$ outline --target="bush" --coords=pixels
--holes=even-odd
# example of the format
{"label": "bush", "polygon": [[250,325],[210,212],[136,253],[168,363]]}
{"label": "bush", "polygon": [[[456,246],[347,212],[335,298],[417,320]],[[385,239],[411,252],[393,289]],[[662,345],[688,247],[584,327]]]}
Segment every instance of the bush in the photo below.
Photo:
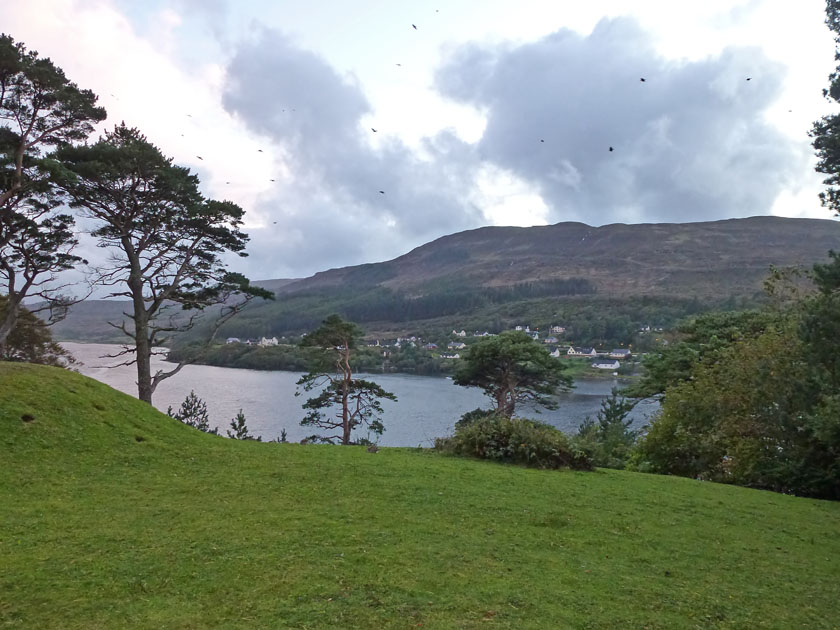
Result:
{"label": "bush", "polygon": [[553,427],[542,422],[517,418],[507,418],[501,415],[486,415],[466,424],[460,422],[452,437],[435,439],[435,449],[449,454],[474,457],[541,468],[569,468],[581,470],[590,470],[593,464],[585,454],[573,450],[565,434]]}
{"label": "bush", "polygon": [[230,425],[231,429],[226,431],[228,438],[240,440],[249,440],[262,441],[261,436],[254,436],[250,434],[246,423],[246,419],[241,408],[237,415],[231,421]]}
{"label": "bush", "polygon": [[619,469],[625,468],[639,432],[631,429],[632,420],[627,419],[634,405],[619,394],[617,390],[613,389],[610,396],[603,400],[596,417],[597,422],[587,417],[580,426],[578,433],[571,439],[573,447],[589,456],[595,466]]}
{"label": "bush", "polygon": [[473,409],[475,410],[464,413],[456,423],[456,430],[470,425],[481,419],[496,417],[496,412],[492,410],[488,410],[480,408]]}
{"label": "bush", "polygon": [[211,428],[209,422],[209,416],[205,402],[201,399],[191,390],[190,394],[186,397],[179,410],[175,413],[171,406],[167,409],[167,414],[185,424],[206,433],[218,435],[218,427]]}

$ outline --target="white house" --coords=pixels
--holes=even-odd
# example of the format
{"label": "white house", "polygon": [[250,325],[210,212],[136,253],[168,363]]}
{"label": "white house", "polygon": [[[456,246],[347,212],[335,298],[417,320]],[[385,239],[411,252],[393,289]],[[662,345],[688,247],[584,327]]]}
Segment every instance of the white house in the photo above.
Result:
{"label": "white house", "polygon": [[555,344],[559,343],[559,339],[555,337],[551,336],[546,338],[543,341],[543,343],[548,344]]}
{"label": "white house", "polygon": [[590,357],[596,357],[597,353],[594,348],[588,347],[577,347],[571,346],[567,352],[567,356]]}
{"label": "white house", "polygon": [[620,365],[619,361],[614,360],[612,361],[606,361],[594,362],[592,365],[593,368],[606,370],[610,370],[614,371],[618,369]]}
{"label": "white house", "polygon": [[555,350],[550,353],[550,357],[551,356],[555,358],[560,358],[561,354],[561,352],[559,348],[555,348]]}
{"label": "white house", "polygon": [[279,343],[276,337],[269,338],[262,337],[257,345],[261,347],[277,346]]}
{"label": "white house", "polygon": [[442,353],[439,358],[446,359],[459,359],[460,355],[457,353],[452,354]]}
{"label": "white house", "polygon": [[555,334],[561,334],[565,333],[566,329],[565,327],[557,325],[552,325],[550,328],[550,333]]}
{"label": "white house", "polygon": [[455,350],[459,350],[463,349],[467,347],[465,343],[463,342],[459,342],[453,341],[448,343],[448,349]]}
{"label": "white house", "polygon": [[631,351],[628,349],[612,349],[609,354],[609,358],[618,359],[628,359],[631,355]]}
{"label": "white house", "polygon": [[465,338],[467,335],[466,331],[464,330],[459,331],[453,330],[452,335],[462,338]]}
{"label": "white house", "polygon": [[529,336],[531,336],[532,339],[537,340],[539,339],[539,333],[535,331],[531,332],[528,332]]}
{"label": "white house", "polygon": [[241,341],[239,338],[233,337],[228,337],[226,341],[227,344],[237,343],[241,343]]}

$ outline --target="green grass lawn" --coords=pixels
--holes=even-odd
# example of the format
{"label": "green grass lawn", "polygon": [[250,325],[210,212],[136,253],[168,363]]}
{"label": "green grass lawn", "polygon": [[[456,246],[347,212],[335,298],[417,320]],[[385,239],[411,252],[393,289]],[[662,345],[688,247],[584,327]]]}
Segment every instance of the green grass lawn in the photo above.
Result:
{"label": "green grass lawn", "polygon": [[611,471],[589,473],[540,471],[441,456],[427,450],[385,449],[374,455],[362,448],[238,442],[197,432],[93,380],[53,368],[0,363],[0,628],[681,628],[840,628],[840,504],[675,478]]}

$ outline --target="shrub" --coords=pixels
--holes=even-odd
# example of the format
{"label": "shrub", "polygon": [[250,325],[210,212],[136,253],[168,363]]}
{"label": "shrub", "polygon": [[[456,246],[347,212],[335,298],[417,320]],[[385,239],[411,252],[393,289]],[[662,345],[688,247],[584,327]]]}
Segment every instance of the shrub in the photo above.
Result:
{"label": "shrub", "polygon": [[241,408],[237,415],[231,421],[230,425],[231,429],[227,431],[227,436],[232,439],[243,440],[249,440],[262,441],[261,436],[254,436],[250,434],[246,423],[246,419]]}
{"label": "shrub", "polygon": [[580,426],[578,432],[571,440],[574,448],[587,454],[595,466],[620,469],[624,468],[629,458],[638,433],[630,428],[633,421],[627,418],[635,405],[619,395],[617,390],[613,389],[610,396],[603,400],[596,417],[597,422],[587,417]]}
{"label": "shrub", "polygon": [[588,457],[581,452],[573,450],[567,437],[559,430],[545,423],[526,419],[510,418],[494,414],[478,418],[467,424],[462,423],[457,426],[453,436],[446,438],[437,438],[434,449],[451,454],[474,457],[541,468],[569,468],[588,471],[593,467]]}
{"label": "shrub", "polygon": [[167,409],[167,414],[185,424],[206,433],[214,434],[218,435],[218,427],[211,428],[209,422],[209,416],[205,402],[201,399],[191,390],[190,394],[186,397],[179,410],[175,413],[171,406]]}
{"label": "shrub", "polygon": [[494,417],[497,415],[495,411],[478,408],[474,409],[474,410],[464,413],[456,423],[456,429],[460,427],[465,427],[472,424],[477,421],[486,418]]}

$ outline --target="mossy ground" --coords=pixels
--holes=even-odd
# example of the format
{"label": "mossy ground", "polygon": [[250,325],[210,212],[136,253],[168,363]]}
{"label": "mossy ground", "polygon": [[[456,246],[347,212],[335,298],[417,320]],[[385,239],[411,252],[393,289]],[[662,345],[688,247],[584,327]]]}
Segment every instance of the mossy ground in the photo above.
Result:
{"label": "mossy ground", "polygon": [[425,450],[383,449],[372,455],[363,448],[241,442],[201,434],[95,381],[56,369],[0,363],[0,626],[14,628],[803,628],[840,628],[840,505],[676,478],[611,471],[584,473],[541,471],[441,456]]}

